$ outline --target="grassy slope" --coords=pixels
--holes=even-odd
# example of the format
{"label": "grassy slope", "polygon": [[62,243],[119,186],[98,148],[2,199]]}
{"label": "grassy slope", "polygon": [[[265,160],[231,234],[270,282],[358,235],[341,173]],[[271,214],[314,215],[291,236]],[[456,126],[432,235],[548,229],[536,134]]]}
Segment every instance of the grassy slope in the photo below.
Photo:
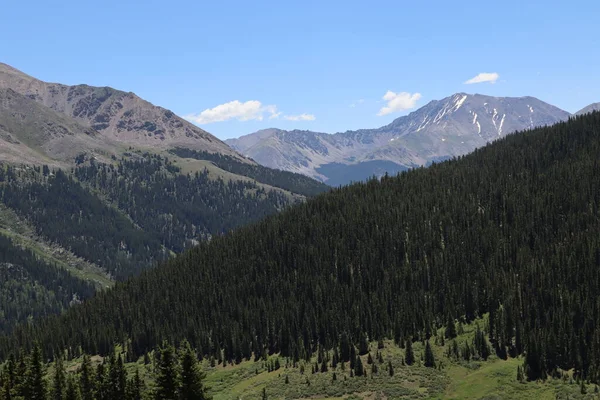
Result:
{"label": "grassy slope", "polygon": [[[210,367],[208,359],[201,362],[207,375],[205,382],[214,400],[260,399],[264,387],[270,399],[326,399],[330,400],[381,399],[554,399],[600,399],[600,393],[595,393],[595,385],[587,385],[587,395],[581,395],[579,384],[569,379],[550,379],[545,382],[518,382],[516,378],[517,367],[523,364],[522,358],[502,360],[492,355],[488,361],[455,361],[445,357],[446,346],[436,346],[432,337],[431,343],[438,363],[442,363],[442,369],[425,368],[420,360],[423,350],[422,344],[418,342],[413,345],[417,362],[412,366],[401,365],[405,351],[387,340],[382,351],[385,364],[378,364],[379,372],[373,376],[366,355],[362,357],[363,363],[368,372],[367,377],[350,377],[349,364],[343,372],[340,364],[334,372],[330,367],[329,372],[312,374],[311,367],[316,362],[304,363],[305,373],[301,373],[299,368],[286,366],[286,359],[280,359],[281,369],[268,373],[265,361],[244,361],[237,365]],[[137,369],[146,379],[151,388],[152,382],[148,377],[151,373],[153,365],[144,365],[141,358],[137,363],[129,363],[125,365],[130,375]],[[475,328],[475,324],[464,327],[464,332],[456,339],[460,343],[466,340],[471,342]],[[69,363],[68,370],[76,372],[80,358]],[[387,371],[387,361],[393,362],[394,376],[390,377]],[[371,343],[373,358],[377,348],[376,343]],[[101,357],[93,357],[94,362],[100,362]],[[335,371],[337,381],[331,380]],[[484,326],[485,321],[479,321],[480,326]],[[271,362],[278,356],[271,356]],[[289,383],[284,383],[287,375]]]}

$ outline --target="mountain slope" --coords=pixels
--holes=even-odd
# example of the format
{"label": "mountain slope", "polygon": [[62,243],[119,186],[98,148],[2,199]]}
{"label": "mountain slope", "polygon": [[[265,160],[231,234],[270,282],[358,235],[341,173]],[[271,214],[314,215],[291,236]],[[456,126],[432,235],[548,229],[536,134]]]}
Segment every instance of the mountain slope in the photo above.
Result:
{"label": "mountain slope", "polygon": [[0,141],[1,145],[0,156],[2,160],[14,163],[45,164],[53,165],[60,160],[73,162],[78,154],[92,151],[100,159],[107,160],[110,155],[114,155],[96,130],[82,125],[74,120],[56,112],[10,89],[0,89]]}
{"label": "mountain slope", "polygon": [[499,358],[525,354],[526,373],[530,380],[542,379],[560,368],[597,381],[600,329],[597,323],[599,312],[600,258],[600,177],[597,172],[600,149],[600,113],[593,113],[545,128],[508,136],[465,157],[387,178],[338,189],[267,219],[201,245],[161,267],[149,271],[68,311],[65,316],[18,329],[14,336],[0,339],[0,352],[4,354],[39,340],[51,355],[67,346],[105,354],[111,351],[116,337],[130,340],[132,352],[140,355],[167,339],[175,343],[186,337],[204,355],[235,362],[257,355],[278,353],[298,361],[322,350],[338,350],[342,358],[367,340],[392,338],[398,343],[428,339],[436,329],[458,319],[467,323],[489,312],[489,322],[484,328]]}
{"label": "mountain slope", "polygon": [[286,131],[271,129],[225,141],[233,148],[263,165],[306,174],[330,183],[332,168],[339,176],[345,165],[352,166],[345,169],[347,179],[332,183],[347,183],[355,178],[354,170],[364,175],[373,172],[380,177],[385,170],[394,172],[469,153],[475,149],[515,131],[553,124],[568,118],[570,114],[532,97],[504,98],[459,93],[438,101],[433,101],[421,108],[378,129],[365,129],[332,134],[304,131]]}
{"label": "mountain slope", "polygon": [[581,115],[595,111],[600,111],[600,102],[598,103],[594,103],[587,106],[575,113],[575,115]]}
{"label": "mountain slope", "polygon": [[86,85],[69,86],[56,83],[44,82],[27,75],[5,64],[0,63],[0,88],[13,90],[53,110],[72,118],[80,124],[95,130],[109,143],[120,143],[124,145],[145,148],[163,148],[181,146],[237,157],[240,156],[214,136],[179,117],[170,111],[152,104],[133,94],[106,87],[94,87]]}

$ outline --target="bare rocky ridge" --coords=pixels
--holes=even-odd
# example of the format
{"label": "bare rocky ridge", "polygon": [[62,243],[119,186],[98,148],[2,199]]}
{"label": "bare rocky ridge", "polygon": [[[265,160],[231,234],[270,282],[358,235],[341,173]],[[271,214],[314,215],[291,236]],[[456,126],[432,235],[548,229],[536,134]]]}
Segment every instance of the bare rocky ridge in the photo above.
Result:
{"label": "bare rocky ridge", "polygon": [[[569,113],[532,97],[494,97],[475,94],[458,93],[438,101],[432,101],[423,107],[380,128],[359,130],[333,134],[305,131],[288,131],[269,129],[226,141],[234,149],[268,167],[302,173],[329,183],[337,184],[357,180],[350,170],[346,173],[348,179],[344,180],[343,166],[356,170],[365,169],[368,177],[372,171],[376,176],[389,171],[393,172],[468,153],[512,132],[552,124],[569,118]],[[335,166],[337,178],[330,176],[331,166]]]}
{"label": "bare rocky ridge", "polygon": [[56,112],[10,89],[0,89],[0,153],[2,160],[17,163],[39,164],[44,163],[52,165],[59,161],[73,160],[80,154],[86,152],[93,152],[98,159],[106,159],[113,154],[107,144],[96,130],[82,125],[74,120]]}
{"label": "bare rocky ridge", "polygon": [[139,148],[165,148],[184,147],[232,156],[250,163],[217,138],[205,131],[179,117],[169,110],[154,105],[129,92],[125,92],[107,87],[94,87],[86,85],[69,86],[56,83],[47,83],[34,78],[0,62],[0,89],[10,89],[48,108],[73,119],[79,124],[98,133],[99,139],[104,139],[112,146],[119,144]]}

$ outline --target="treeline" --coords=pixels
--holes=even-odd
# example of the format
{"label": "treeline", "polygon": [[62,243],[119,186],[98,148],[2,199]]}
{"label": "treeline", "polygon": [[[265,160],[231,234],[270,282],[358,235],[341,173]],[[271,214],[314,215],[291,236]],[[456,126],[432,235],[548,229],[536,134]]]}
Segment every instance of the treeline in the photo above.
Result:
{"label": "treeline", "polygon": [[232,157],[216,153],[211,153],[184,148],[171,149],[171,153],[183,158],[190,158],[210,161],[220,168],[227,171],[252,178],[259,182],[280,188],[309,197],[325,192],[332,188],[323,183],[301,174],[275,169],[265,167],[257,164],[255,165],[244,163]]}
{"label": "treeline", "polygon": [[489,311],[489,326],[485,327],[493,350],[501,357],[526,353],[526,374],[529,379],[543,378],[559,369],[574,369],[584,380],[599,381],[600,365],[600,222],[600,113],[594,113],[546,128],[511,135],[465,157],[389,177],[339,189],[197,247],[168,262],[70,309],[65,315],[17,329],[13,336],[0,338],[0,353],[4,356],[21,347],[29,348],[38,340],[48,354],[80,346],[89,353],[109,354],[114,343],[130,340],[133,353],[140,356],[165,340],[176,343],[185,338],[202,354],[236,362],[254,354],[277,353],[295,360],[306,359],[320,349],[349,349],[365,337],[372,341],[391,336],[398,343],[429,339],[435,329],[457,319],[469,322]]}
{"label": "treeline", "polygon": [[29,355],[20,354],[9,358],[0,371],[0,400],[22,399],[31,400],[138,400],[146,399],[167,400],[210,400],[203,382],[205,375],[200,368],[196,353],[188,343],[184,342],[177,351],[171,345],[165,344],[155,351],[150,374],[141,373],[139,368],[132,373],[128,373],[125,367],[123,355],[115,352],[99,362],[93,362],[89,355],[82,355],[80,363],[67,371],[63,355],[54,356],[55,362],[51,365],[45,364],[45,358],[40,347],[36,345]]}
{"label": "treeline", "polygon": [[73,276],[65,270],[40,260],[35,254],[16,245],[7,237],[0,235],[0,332],[9,332],[16,324],[26,323],[35,318],[59,313],[67,309],[71,305],[91,296],[94,292],[94,287],[80,279]]}

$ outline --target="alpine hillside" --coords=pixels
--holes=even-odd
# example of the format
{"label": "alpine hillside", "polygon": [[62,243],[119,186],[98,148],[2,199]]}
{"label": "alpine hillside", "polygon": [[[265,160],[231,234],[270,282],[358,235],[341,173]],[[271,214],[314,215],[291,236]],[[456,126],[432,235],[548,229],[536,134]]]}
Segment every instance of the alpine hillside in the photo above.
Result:
{"label": "alpine hillside", "polygon": [[364,129],[333,134],[305,131],[288,131],[269,129],[225,141],[233,148],[263,165],[304,174],[321,180],[333,186],[366,179],[374,175],[381,176],[386,173],[393,174],[403,170],[462,155],[515,131],[549,125],[568,119],[569,113],[533,97],[493,97],[477,94],[458,93],[438,101],[432,101],[423,107],[384,126],[376,129]]}

